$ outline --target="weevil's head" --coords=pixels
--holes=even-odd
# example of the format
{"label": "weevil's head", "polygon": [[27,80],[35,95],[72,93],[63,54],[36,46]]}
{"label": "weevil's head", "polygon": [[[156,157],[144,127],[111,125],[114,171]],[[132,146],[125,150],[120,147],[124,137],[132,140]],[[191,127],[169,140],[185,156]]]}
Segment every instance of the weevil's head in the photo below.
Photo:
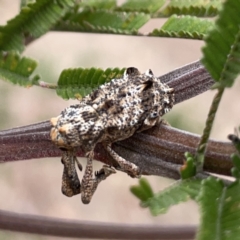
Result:
{"label": "weevil's head", "polygon": [[52,128],[50,134],[52,140],[58,147],[66,149],[71,149],[79,146],[83,146],[87,150],[91,150],[92,146],[94,146],[102,129],[101,120],[95,110],[95,109],[88,105],[82,104],[76,104],[78,105],[73,105],[63,110],[59,116],[51,119]]}

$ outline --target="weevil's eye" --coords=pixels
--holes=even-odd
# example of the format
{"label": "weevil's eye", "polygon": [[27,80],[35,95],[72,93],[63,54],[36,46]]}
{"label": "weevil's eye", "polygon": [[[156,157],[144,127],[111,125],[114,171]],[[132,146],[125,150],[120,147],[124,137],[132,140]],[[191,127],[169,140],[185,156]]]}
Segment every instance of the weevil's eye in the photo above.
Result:
{"label": "weevil's eye", "polygon": [[147,76],[152,77],[154,75],[151,69],[148,69],[145,73]]}
{"label": "weevil's eye", "polygon": [[129,76],[133,76],[141,74],[140,73],[138,69],[134,67],[130,67],[126,69],[124,73],[124,78],[128,77]]}
{"label": "weevil's eye", "polygon": [[157,118],[159,116],[158,112],[153,112],[151,113],[150,113],[149,117],[152,119]]}

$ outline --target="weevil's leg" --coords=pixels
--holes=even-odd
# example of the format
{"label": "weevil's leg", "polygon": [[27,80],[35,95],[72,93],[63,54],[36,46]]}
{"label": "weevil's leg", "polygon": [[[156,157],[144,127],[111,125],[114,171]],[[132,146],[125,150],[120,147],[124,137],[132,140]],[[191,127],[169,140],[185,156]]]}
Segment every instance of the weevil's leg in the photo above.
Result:
{"label": "weevil's leg", "polygon": [[87,156],[87,163],[84,174],[82,181],[82,187],[81,198],[83,203],[88,204],[90,201],[93,194],[92,191],[92,175],[93,171],[92,160],[92,156]]}
{"label": "weevil's leg", "polygon": [[62,179],[62,193],[67,196],[69,197],[79,194],[81,191],[81,187],[80,183],[76,170],[75,165],[75,161],[76,163],[77,159],[74,152],[70,151],[65,151],[67,152],[64,152],[61,160],[64,166],[63,174]]}
{"label": "weevil's leg", "polygon": [[100,170],[95,172],[95,178],[93,182],[93,190],[92,188],[93,193],[95,192],[97,188],[99,183],[104,180],[109,176],[112,174],[116,173],[116,171],[112,168],[110,167],[112,166],[103,165],[103,166]]}
{"label": "weevil's leg", "polygon": [[76,162],[78,167],[81,172],[82,170],[82,166],[78,159],[76,157]]}
{"label": "weevil's leg", "polygon": [[62,162],[64,166],[65,167],[66,167],[68,177],[74,180],[77,176],[76,170],[75,167],[75,162],[77,162],[78,167],[80,170],[80,171],[82,170],[82,166],[80,162],[78,161],[76,157],[76,153],[75,150],[67,150],[63,152]]}
{"label": "weevil's leg", "polygon": [[[69,178],[67,172],[66,168],[64,168],[62,179],[62,193],[67,196],[70,197],[71,197],[80,193],[81,191],[80,181],[79,180],[77,181],[71,181],[73,180]],[[77,183],[78,182],[80,183]]]}
{"label": "weevil's leg", "polygon": [[105,145],[103,144],[105,148],[112,158],[118,163],[120,167],[119,170],[117,167],[117,171],[118,170],[125,172],[132,177],[136,177],[139,178],[141,174],[140,175],[140,171],[139,167],[132,163],[126,160],[120,156],[112,149],[110,144]]}
{"label": "weevil's leg", "polygon": [[82,180],[81,191],[81,197],[82,201],[84,204],[88,204],[90,202],[93,195],[97,188],[99,183],[103,180],[104,180],[109,176],[114,173],[116,173],[115,170],[109,167],[104,165],[102,169],[99,171],[95,173],[95,177],[93,180],[93,165],[92,167],[93,152],[91,152],[87,154],[87,163],[84,175]]}

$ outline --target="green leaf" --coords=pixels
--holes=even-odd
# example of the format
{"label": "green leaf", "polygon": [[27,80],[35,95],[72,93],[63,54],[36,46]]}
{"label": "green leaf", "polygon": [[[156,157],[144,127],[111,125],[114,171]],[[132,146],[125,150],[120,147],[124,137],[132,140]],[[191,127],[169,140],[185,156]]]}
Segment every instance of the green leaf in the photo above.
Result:
{"label": "green leaf", "polygon": [[123,4],[122,4],[120,8],[117,9],[128,11],[133,11],[142,12],[153,13],[160,9],[164,4],[165,4],[166,0],[140,0],[142,1],[136,0],[128,0]]}
{"label": "green leaf", "polygon": [[59,22],[55,29],[58,30],[75,31],[88,32],[111,33],[138,34],[138,29],[146,23],[150,19],[150,15],[134,12],[135,13],[117,12],[106,10],[92,10],[86,9],[79,13],[75,13],[67,14],[63,20]]}
{"label": "green leaf", "polygon": [[62,71],[58,81],[57,92],[58,95],[65,99],[74,98],[79,98],[83,97],[88,94],[94,89],[106,82],[111,80],[112,79],[117,78],[121,78],[123,75],[125,69],[120,69],[116,68],[112,69],[109,68],[105,70],[93,68],[87,69],[80,68],[76,69],[69,69]]}
{"label": "green leaf", "polygon": [[182,1],[176,0],[171,0],[170,3],[159,13],[160,17],[161,15],[166,16],[170,16],[174,14],[181,15],[190,15],[194,16],[205,17],[216,16],[221,8],[222,2],[221,0],[213,0],[215,1],[209,0],[186,0]]}
{"label": "green leaf", "polygon": [[116,0],[106,0],[108,1],[104,0],[83,0],[80,4],[81,7],[87,7],[99,9],[111,9],[115,7],[116,7],[117,3]]}
{"label": "green leaf", "polygon": [[231,87],[233,84],[236,77],[240,71],[240,31],[239,27],[240,23],[240,16],[239,12],[240,6],[240,0],[227,0],[223,6],[223,9],[220,13],[219,18],[216,22],[216,27],[211,31],[206,39],[206,45],[203,49],[204,56],[202,60],[203,63],[214,79],[220,83],[222,87]]}
{"label": "green leaf", "polygon": [[33,37],[35,38],[39,37],[48,31],[52,27],[53,27],[60,18],[64,16],[69,9],[73,6],[75,0],[57,0],[59,1],[51,0],[37,0],[35,3],[29,4],[25,7],[21,8],[21,12],[14,18],[7,22],[7,25],[3,26],[0,26],[0,50],[16,50],[23,51],[24,47],[25,38],[29,37]]}
{"label": "green leaf", "polygon": [[198,201],[200,205],[201,215],[201,221],[200,228],[197,235],[197,240],[232,240],[239,239],[240,233],[240,227],[239,229],[240,221],[240,184],[239,180],[238,180],[226,188],[222,181],[212,177],[210,177],[203,181],[203,185],[199,194]]}
{"label": "green leaf", "polygon": [[39,78],[39,76],[36,76],[32,78],[30,78],[31,75],[37,66],[37,62],[36,61],[29,58],[23,57],[21,58],[19,54],[15,52],[11,52],[7,53],[5,52],[0,52],[0,77],[1,79],[9,81],[15,84],[18,84],[22,86],[29,87],[33,85]]}
{"label": "green leaf", "polygon": [[143,208],[144,207],[148,207],[153,215],[158,215],[164,213],[166,213],[168,209],[172,206],[177,204],[181,202],[184,202],[190,199],[195,199],[199,192],[201,184],[201,180],[192,178],[194,179],[182,180],[180,180],[176,182],[169,187],[165,189],[159,193],[155,194],[153,197],[142,203]]}
{"label": "green leaf", "polygon": [[130,188],[130,190],[136,197],[140,199],[140,201],[146,201],[150,198],[154,196],[153,191],[147,179],[145,178],[141,178],[139,181],[139,185],[133,186]]}
{"label": "green leaf", "polygon": [[171,37],[183,38],[198,39],[203,39],[206,34],[214,25],[211,21],[189,16],[182,16],[172,15],[166,22],[162,27],[161,29],[155,29],[148,35],[152,36]]}
{"label": "green leaf", "polygon": [[185,152],[186,161],[183,166],[182,166],[180,170],[182,180],[183,179],[187,179],[192,177],[196,175],[196,167],[194,157],[191,153],[187,152],[186,154]]}

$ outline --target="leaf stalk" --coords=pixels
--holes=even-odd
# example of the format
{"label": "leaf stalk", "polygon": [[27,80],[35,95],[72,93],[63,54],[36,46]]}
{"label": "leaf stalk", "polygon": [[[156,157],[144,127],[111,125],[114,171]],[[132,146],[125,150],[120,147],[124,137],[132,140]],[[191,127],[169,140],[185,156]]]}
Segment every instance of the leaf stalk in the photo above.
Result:
{"label": "leaf stalk", "polygon": [[195,157],[196,163],[196,167],[197,173],[202,172],[203,170],[204,161],[207,145],[210,135],[213,124],[216,114],[217,110],[221,100],[224,90],[224,88],[218,88],[218,91],[214,98],[208,114],[205,127],[199,143],[197,148],[197,152]]}

